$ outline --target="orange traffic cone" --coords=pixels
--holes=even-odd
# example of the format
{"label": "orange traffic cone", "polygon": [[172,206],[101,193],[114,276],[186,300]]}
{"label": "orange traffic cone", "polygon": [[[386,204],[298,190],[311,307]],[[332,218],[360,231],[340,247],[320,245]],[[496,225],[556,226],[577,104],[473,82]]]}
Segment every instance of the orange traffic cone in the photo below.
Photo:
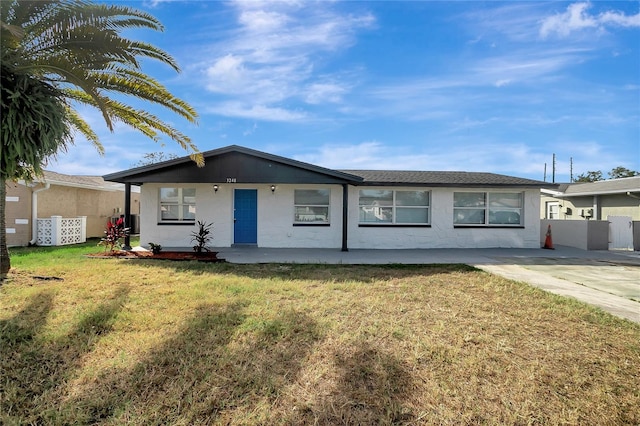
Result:
{"label": "orange traffic cone", "polygon": [[551,226],[549,223],[548,228],[546,235],[545,242],[543,248],[545,249],[549,249],[553,250],[554,249],[552,239]]}

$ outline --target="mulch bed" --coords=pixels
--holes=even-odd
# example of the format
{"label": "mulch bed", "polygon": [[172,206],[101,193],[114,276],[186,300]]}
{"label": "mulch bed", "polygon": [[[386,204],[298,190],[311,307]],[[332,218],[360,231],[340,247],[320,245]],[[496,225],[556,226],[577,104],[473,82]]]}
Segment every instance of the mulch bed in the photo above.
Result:
{"label": "mulch bed", "polygon": [[207,252],[199,253],[183,251],[162,251],[159,253],[155,254],[149,251],[114,251],[112,252],[105,252],[85,255],[88,257],[95,258],[111,258],[134,259],[166,260],[179,261],[219,262],[223,262],[226,260],[217,258],[217,252]]}

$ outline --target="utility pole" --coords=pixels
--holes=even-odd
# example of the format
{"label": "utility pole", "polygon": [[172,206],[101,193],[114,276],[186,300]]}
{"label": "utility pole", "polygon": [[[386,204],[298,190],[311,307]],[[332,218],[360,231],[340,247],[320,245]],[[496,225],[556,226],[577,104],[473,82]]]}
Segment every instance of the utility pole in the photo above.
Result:
{"label": "utility pole", "polygon": [[553,153],[552,166],[552,183],[555,183],[555,179],[556,163],[556,157],[555,153]]}
{"label": "utility pole", "polygon": [[545,161],[544,166],[544,174],[543,181],[546,182],[547,174],[547,164]]}
{"label": "utility pole", "polygon": [[573,159],[574,158],[570,157],[570,183],[573,183],[574,179],[573,178]]}

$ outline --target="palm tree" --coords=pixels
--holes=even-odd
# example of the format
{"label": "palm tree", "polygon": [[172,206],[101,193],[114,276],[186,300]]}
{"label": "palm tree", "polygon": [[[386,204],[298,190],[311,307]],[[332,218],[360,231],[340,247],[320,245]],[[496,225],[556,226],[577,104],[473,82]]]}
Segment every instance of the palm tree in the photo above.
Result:
{"label": "palm tree", "polygon": [[88,105],[97,108],[101,113],[108,128],[112,131],[115,121],[129,125],[158,142],[163,134],[172,139],[189,152],[200,166],[204,160],[190,138],[147,111],[136,109],[121,101],[123,95],[134,97],[167,108],[191,122],[196,122],[197,114],[191,106],[173,95],[160,83],[142,72],[140,60],[146,58],[158,60],[179,72],[178,63],[167,53],[149,44],[125,38],[121,34],[122,29],[145,28],[162,31],[163,27],[157,19],[147,13],[124,6],[96,4],[83,0],[2,0],[0,4],[0,50],[2,106],[0,128],[2,141],[0,155],[0,282],[5,278],[10,266],[5,233],[5,185],[8,180],[31,179],[42,174],[42,168],[48,158],[73,143],[73,134],[79,132],[95,145],[100,154],[104,151],[96,134],[77,112],[77,106]]}

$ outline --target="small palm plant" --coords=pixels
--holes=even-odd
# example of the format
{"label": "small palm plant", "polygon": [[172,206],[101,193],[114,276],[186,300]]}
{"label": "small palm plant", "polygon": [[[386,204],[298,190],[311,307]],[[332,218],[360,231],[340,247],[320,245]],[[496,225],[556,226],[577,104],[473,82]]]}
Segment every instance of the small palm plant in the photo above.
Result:
{"label": "small palm plant", "polygon": [[212,232],[213,223],[209,224],[205,222],[197,221],[198,230],[191,233],[192,239],[191,241],[197,243],[193,247],[194,251],[199,254],[205,251],[210,252],[211,250],[208,246],[213,237]]}

